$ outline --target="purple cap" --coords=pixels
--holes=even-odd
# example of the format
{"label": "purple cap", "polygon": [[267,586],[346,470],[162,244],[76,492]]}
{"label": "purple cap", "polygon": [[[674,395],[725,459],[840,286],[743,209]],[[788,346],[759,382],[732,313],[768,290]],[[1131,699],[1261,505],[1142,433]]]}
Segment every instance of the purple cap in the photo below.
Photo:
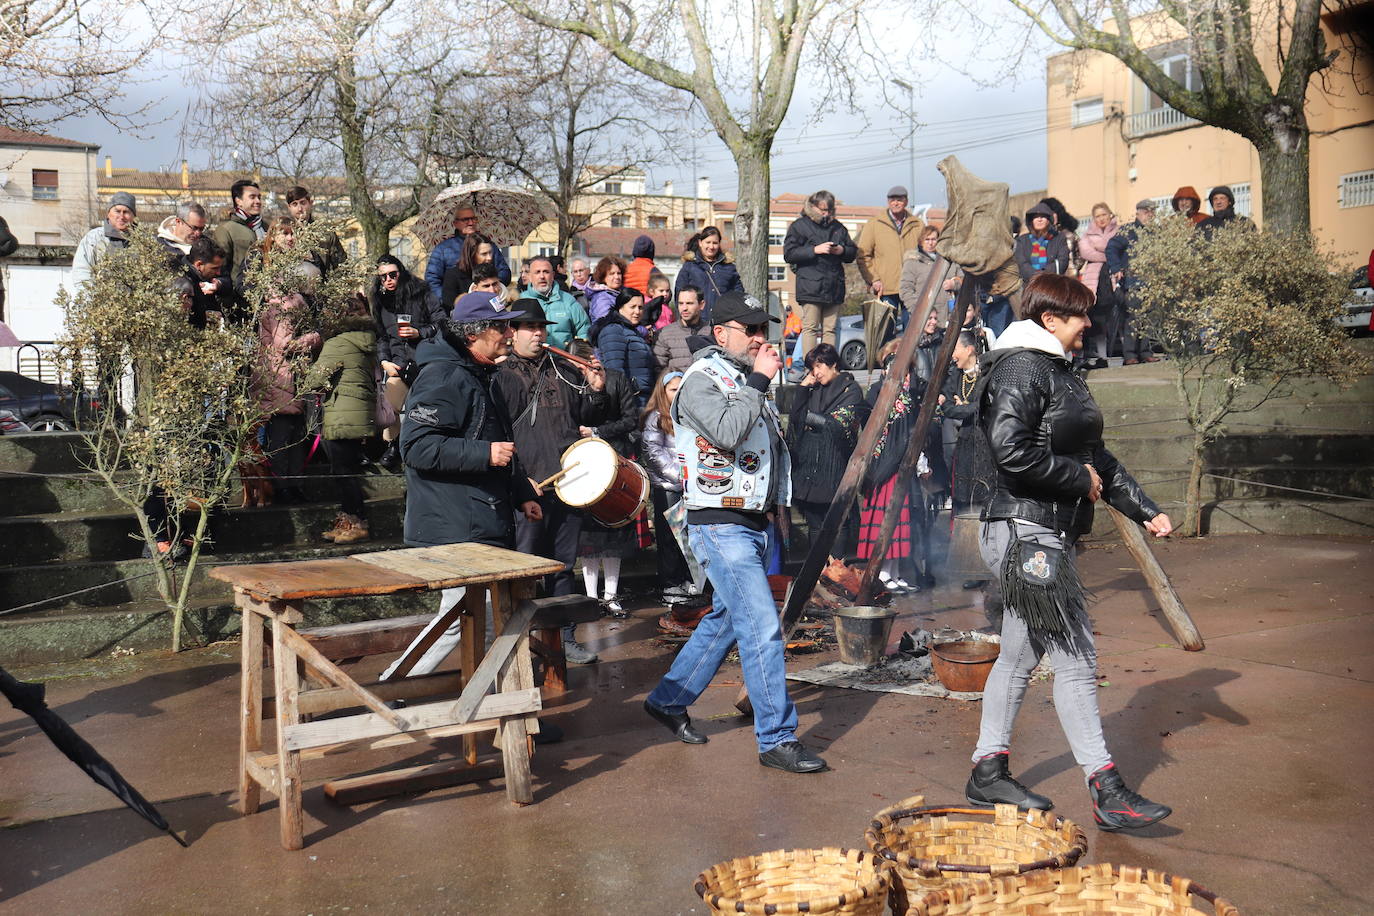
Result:
{"label": "purple cap", "polygon": [[524,311],[511,311],[507,302],[501,296],[486,292],[476,291],[464,294],[457,301],[451,313],[452,320],[459,322],[492,321],[512,321],[524,315]]}

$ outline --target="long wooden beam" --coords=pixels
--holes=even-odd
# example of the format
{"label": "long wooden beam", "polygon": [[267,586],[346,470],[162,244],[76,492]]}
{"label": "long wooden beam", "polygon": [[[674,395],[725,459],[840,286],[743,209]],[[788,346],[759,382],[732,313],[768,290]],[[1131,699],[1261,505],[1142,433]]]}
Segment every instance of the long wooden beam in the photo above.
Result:
{"label": "long wooden beam", "polygon": [[1159,604],[1174,634],[1186,651],[1202,651],[1206,646],[1197,628],[1152,550],[1140,526],[1110,506],[1106,507],[1125,545],[1139,567],[1147,583]]}

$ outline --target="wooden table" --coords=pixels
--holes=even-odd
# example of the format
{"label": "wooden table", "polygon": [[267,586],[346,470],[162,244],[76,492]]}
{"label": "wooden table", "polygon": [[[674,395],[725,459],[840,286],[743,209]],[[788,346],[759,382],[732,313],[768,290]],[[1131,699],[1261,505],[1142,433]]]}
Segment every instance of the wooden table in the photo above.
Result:
{"label": "wooden table", "polygon": [[[475,735],[495,730],[509,800],[520,805],[532,803],[529,736],[537,732],[540,693],[533,680],[528,630],[538,606],[530,598],[538,578],[564,569],[560,562],[485,545],[469,543],[360,554],[343,558],[215,567],[209,575],[234,586],[236,605],[243,616],[239,768],[240,812],[256,813],[264,786],[279,797],[281,843],[285,849],[302,849],[301,761],[342,749],[379,748],[409,743],[424,738],[464,735],[466,765],[476,765]],[[467,586],[465,599],[429,632],[431,638],[409,650],[396,671],[402,677],[452,621],[463,617],[463,636],[460,647],[462,693],[455,699],[391,710],[379,685],[361,686],[298,631],[308,599],[374,595]],[[264,625],[271,628],[271,656],[275,687],[276,754],[262,752]],[[302,715],[362,705],[370,712],[316,721],[302,721]],[[484,653],[486,601],[489,593],[498,636]],[[473,778],[485,778],[490,772],[474,768]]]}

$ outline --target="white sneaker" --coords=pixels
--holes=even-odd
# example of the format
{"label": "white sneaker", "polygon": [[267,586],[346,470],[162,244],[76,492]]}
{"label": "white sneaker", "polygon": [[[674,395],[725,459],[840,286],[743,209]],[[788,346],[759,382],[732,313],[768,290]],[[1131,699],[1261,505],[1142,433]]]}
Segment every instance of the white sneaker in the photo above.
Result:
{"label": "white sneaker", "polygon": [[602,604],[605,609],[612,617],[623,618],[627,616],[622,606],[615,596],[611,596],[603,599]]}

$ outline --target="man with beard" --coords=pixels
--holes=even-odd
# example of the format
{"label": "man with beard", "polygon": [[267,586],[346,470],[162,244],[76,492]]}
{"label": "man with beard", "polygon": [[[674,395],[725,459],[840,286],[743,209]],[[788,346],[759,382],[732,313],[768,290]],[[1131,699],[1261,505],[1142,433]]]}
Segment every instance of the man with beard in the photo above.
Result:
{"label": "man with beard", "polygon": [[[472,542],[515,548],[514,512],[518,509],[530,522],[542,518],[542,510],[513,442],[511,421],[494,389],[499,360],[510,352],[511,322],[523,316],[487,293],[475,292],[462,295],[440,334],[421,343],[414,353],[419,370],[407,398],[399,448],[406,467],[407,494],[404,525],[404,542],[415,547]],[[432,673],[456,647],[461,635],[461,619],[447,628],[411,669],[409,677]],[[439,614],[415,641],[419,641],[463,598],[464,587],[443,590]],[[381,677],[388,680],[395,667],[395,662]]]}
{"label": "man with beard", "polygon": [[[594,426],[596,415],[605,413],[606,381],[604,370],[576,367],[544,350],[551,322],[539,301],[522,297],[511,308],[521,316],[513,320],[513,354],[503,362],[495,378],[495,392],[513,423],[513,441],[527,473],[535,480],[543,480],[560,470],[563,450],[583,436],[582,429]],[[545,587],[548,595],[561,596],[574,594],[574,571],[583,519],[581,511],[568,507],[551,488],[538,496],[542,514],[537,518],[516,519],[516,549],[524,553],[552,558],[564,563],[564,569],[547,577]],[[591,664],[598,657],[575,639],[574,626],[564,627],[564,651],[569,664]],[[540,258],[538,265],[548,267],[546,260]]]}
{"label": "man with beard", "polygon": [[529,269],[529,286],[523,297],[536,301],[547,320],[547,338],[553,345],[566,350],[574,338],[586,339],[590,332],[590,322],[586,311],[567,290],[558,283],[552,259],[545,256],[536,256],[527,262]]}
{"label": "man with beard", "polygon": [[686,710],[706,689],[733,644],[737,642],[745,684],[754,709],[754,726],[761,765],[796,773],[821,772],[827,764],[796,739],[797,712],[786,688],[783,633],[766,574],[772,513],[789,503],[791,473],[777,413],[765,395],[783,364],[780,355],[767,341],[770,316],[760,302],[739,292],[724,294],[714,305],[713,345],[702,349],[688,370],[672,409],[676,449],[683,466],[690,549],[701,562],[714,589],[713,607],[678,654],[670,670],[645,701],[645,711],[686,744],[705,744],[708,737],[695,729]]}

